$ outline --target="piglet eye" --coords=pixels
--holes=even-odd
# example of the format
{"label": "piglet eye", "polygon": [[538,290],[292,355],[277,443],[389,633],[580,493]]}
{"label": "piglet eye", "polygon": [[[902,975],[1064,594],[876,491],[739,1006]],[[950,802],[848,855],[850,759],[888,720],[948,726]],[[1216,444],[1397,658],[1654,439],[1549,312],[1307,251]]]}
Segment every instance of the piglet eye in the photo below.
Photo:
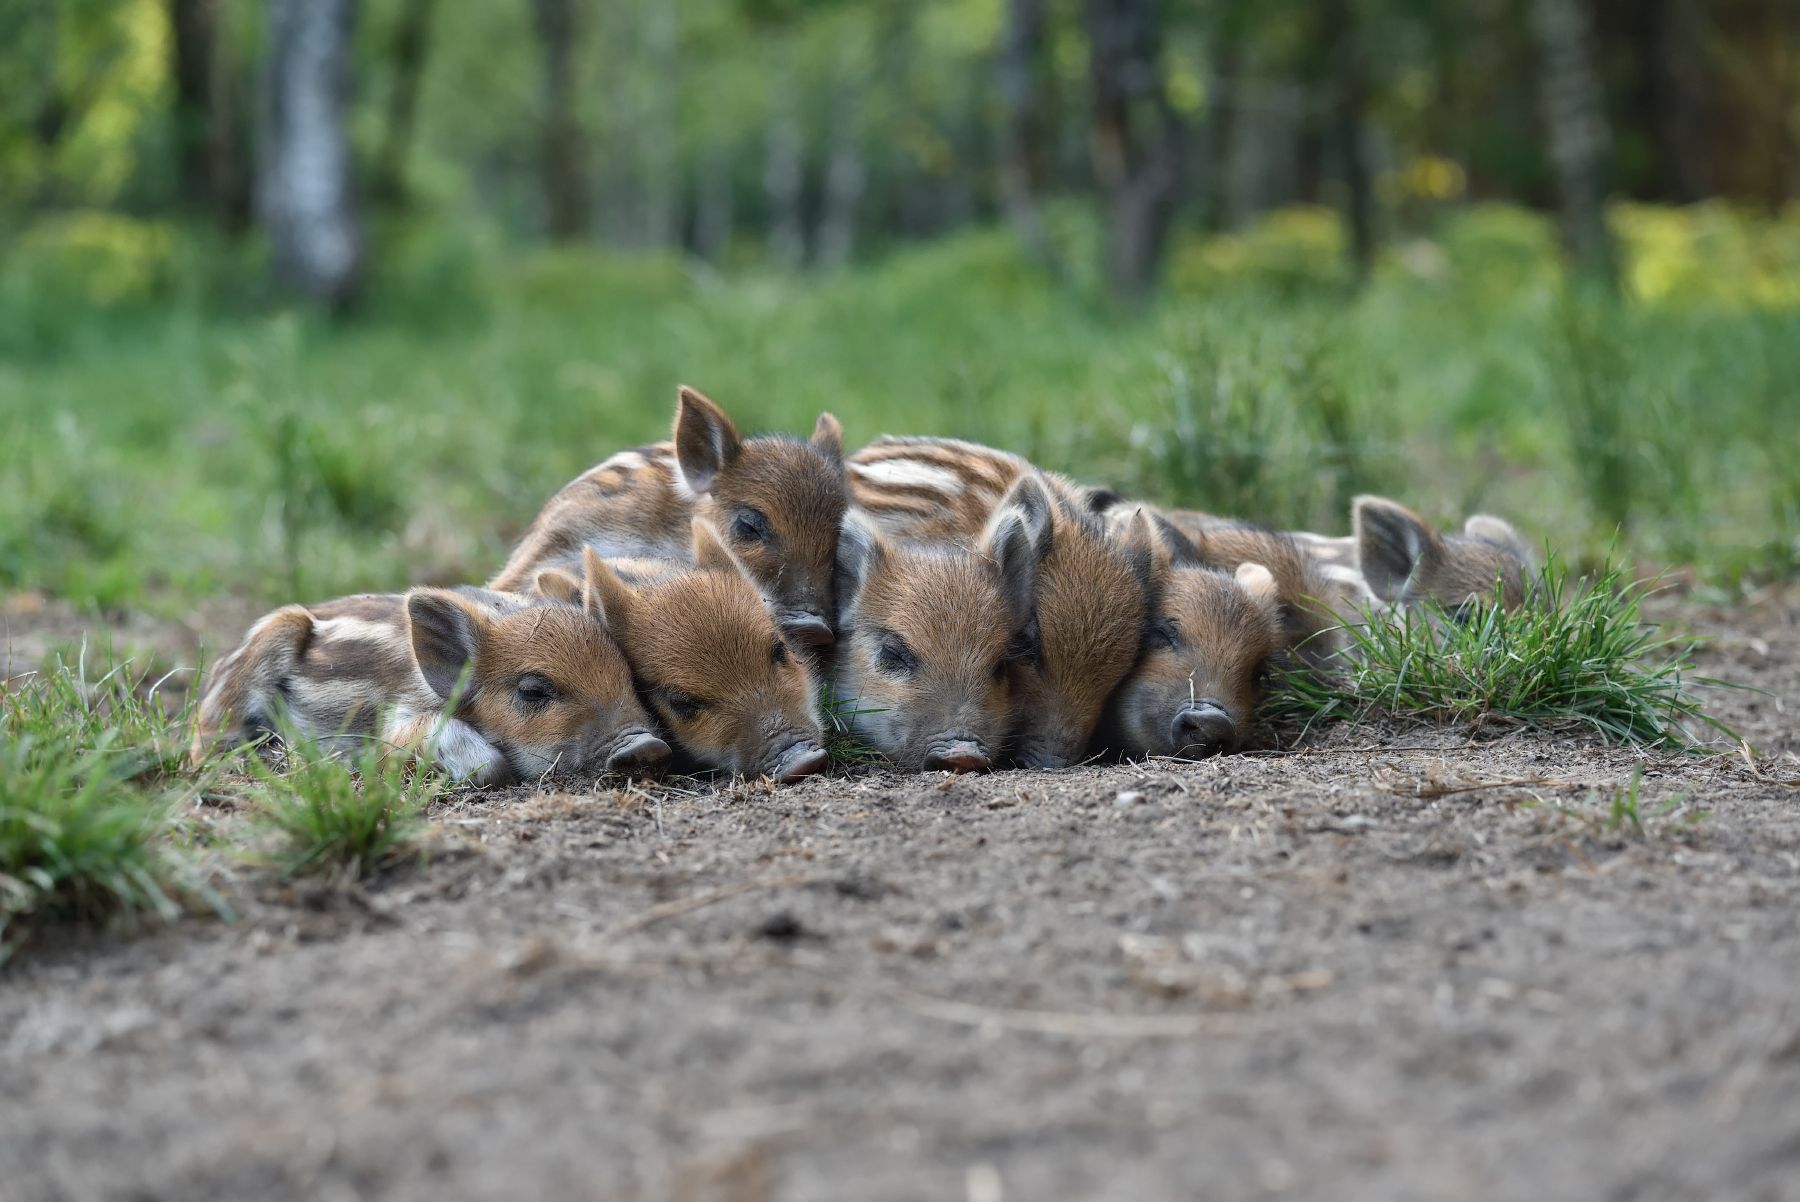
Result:
{"label": "piglet eye", "polygon": [[766,518],[754,509],[745,508],[738,510],[731,526],[731,535],[734,540],[743,543],[753,543],[766,541],[769,532]]}
{"label": "piglet eye", "polygon": [[1152,622],[1146,631],[1144,643],[1146,651],[1173,650],[1180,645],[1178,628],[1172,620],[1164,618]]}
{"label": "piglet eye", "polygon": [[515,686],[516,697],[525,706],[535,708],[547,705],[558,697],[558,690],[552,682],[538,674],[527,674],[519,678]]}
{"label": "piglet eye", "polygon": [[678,719],[685,721],[694,719],[705,708],[706,702],[675,690],[667,690],[665,694],[665,700],[671,713]]}
{"label": "piglet eye", "polygon": [[784,644],[778,641],[773,644],[770,657],[773,664],[779,665],[787,663],[788,654]]}
{"label": "piglet eye", "polygon": [[910,675],[917,671],[918,665],[917,657],[907,644],[896,635],[889,634],[883,637],[877,651],[876,659],[878,669],[892,675]]}

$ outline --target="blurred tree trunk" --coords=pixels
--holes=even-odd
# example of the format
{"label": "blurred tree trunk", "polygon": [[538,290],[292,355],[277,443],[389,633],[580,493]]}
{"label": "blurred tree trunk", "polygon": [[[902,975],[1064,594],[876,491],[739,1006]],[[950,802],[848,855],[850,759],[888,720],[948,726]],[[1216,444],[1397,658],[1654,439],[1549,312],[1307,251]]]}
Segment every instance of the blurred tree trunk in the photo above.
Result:
{"label": "blurred tree trunk", "polygon": [[238,233],[249,223],[250,191],[243,162],[235,72],[225,46],[220,0],[169,0],[171,103],[179,205],[209,214],[225,230]]}
{"label": "blurred tree trunk", "polygon": [[558,242],[582,237],[587,230],[588,214],[581,132],[575,109],[574,57],[578,32],[573,0],[533,0],[534,26],[542,58],[540,157],[540,174],[546,209],[546,233]]}
{"label": "blurred tree trunk", "polygon": [[1042,221],[1039,200],[1049,180],[1048,118],[1046,89],[1048,28],[1044,0],[1008,0],[998,63],[999,87],[1004,115],[1004,133],[1000,178],[1002,202],[1008,218],[1029,257],[1054,274],[1061,274],[1060,263]]}
{"label": "blurred tree trunk", "polygon": [[346,124],[355,10],[354,0],[269,0],[263,166],[259,191],[261,216],[270,236],[277,282],[284,288],[340,309],[354,300],[362,279],[363,249],[356,208]]}
{"label": "blurred tree trunk", "polygon": [[1162,75],[1160,9],[1156,0],[1085,0],[1084,16],[1089,42],[1089,68],[1092,93],[1091,152],[1106,215],[1105,278],[1114,297],[1132,304],[1143,300],[1153,286],[1162,258],[1181,183],[1183,132],[1179,118],[1168,101]]}
{"label": "blurred tree trunk", "polygon": [[1608,150],[1608,136],[1592,54],[1588,16],[1581,0],[1533,0],[1533,27],[1539,46],[1542,105],[1549,136],[1549,152],[1556,177],[1564,245],[1575,271],[1582,276],[1610,287],[1617,283],[1614,252],[1605,212],[1606,192],[1605,163]]}
{"label": "blurred tree trunk", "polygon": [[763,179],[767,248],[776,265],[794,272],[804,267],[806,252],[804,217],[805,168],[804,133],[798,110],[801,105],[800,84],[793,68],[791,47],[783,43],[771,57],[773,106],[764,148]]}
{"label": "blurred tree trunk", "polygon": [[679,79],[680,58],[678,5],[664,1],[649,5],[641,11],[643,52],[652,86],[641,102],[643,139],[641,240],[653,248],[676,245],[681,222]]}
{"label": "blurred tree trunk", "polygon": [[1244,41],[1249,21],[1248,0],[1220,0],[1208,45],[1208,75],[1210,87],[1206,117],[1206,140],[1208,163],[1203,194],[1201,220],[1203,229],[1219,233],[1230,224],[1231,194],[1238,125]]}
{"label": "blurred tree trunk", "polygon": [[1366,282],[1372,270],[1376,247],[1374,194],[1367,152],[1365,125],[1369,90],[1364,39],[1351,0],[1325,0],[1325,45],[1334,58],[1336,78],[1332,106],[1334,139],[1342,172],[1345,214],[1351,262],[1357,283]]}
{"label": "blurred tree trunk", "polygon": [[374,170],[376,195],[386,203],[403,208],[408,204],[407,164],[415,132],[418,96],[428,49],[434,0],[405,0],[393,37],[391,52],[393,80],[385,116],[385,127]]}
{"label": "blurred tree trunk", "polygon": [[860,207],[867,181],[867,172],[863,155],[863,125],[857,85],[853,82],[842,88],[835,109],[836,115],[831,148],[826,167],[821,215],[815,241],[814,259],[818,266],[828,270],[844,266],[854,253]]}
{"label": "blurred tree trunk", "polygon": [[706,262],[718,266],[724,262],[733,236],[735,219],[734,176],[731,144],[720,138],[702,151],[697,169],[693,210],[693,241],[695,253]]}

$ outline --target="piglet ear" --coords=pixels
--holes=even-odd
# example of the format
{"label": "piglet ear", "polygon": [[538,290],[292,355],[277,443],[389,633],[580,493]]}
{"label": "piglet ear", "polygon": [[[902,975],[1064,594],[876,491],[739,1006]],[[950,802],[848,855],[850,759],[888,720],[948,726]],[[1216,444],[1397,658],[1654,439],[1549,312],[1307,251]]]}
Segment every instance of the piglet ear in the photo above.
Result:
{"label": "piglet ear", "polygon": [[406,604],[410,639],[416,664],[427,684],[440,699],[447,701],[453,697],[460,683],[464,683],[465,695],[473,691],[473,681],[463,682],[464,673],[477,661],[483,641],[492,621],[484,607],[450,590],[421,588],[407,593]]}
{"label": "piglet ear", "polygon": [[1270,569],[1261,563],[1245,562],[1238,566],[1234,574],[1237,583],[1264,614],[1277,631],[1282,627],[1282,608],[1277,584]]}
{"label": "piglet ear", "polygon": [[1050,553],[1053,543],[1050,497],[1042,482],[1032,476],[1025,476],[1014,484],[1002,501],[984,534],[983,550],[998,568],[1001,590],[1016,630],[1028,625],[1034,611],[1040,563]]}
{"label": "piglet ear", "polygon": [[684,385],[678,389],[678,406],[674,430],[677,464],[682,483],[696,496],[710,491],[720,472],[738,456],[742,446],[736,428],[718,405],[697,390]]}
{"label": "piglet ear", "polygon": [[843,433],[841,425],[834,415],[828,412],[822,412],[817,420],[810,440],[813,446],[835,462],[841,462],[843,455]]}
{"label": "piglet ear", "polygon": [[1383,601],[1400,601],[1422,563],[1438,554],[1439,536],[1418,514],[1396,502],[1381,497],[1365,495],[1356,498],[1353,507],[1353,528],[1359,568],[1371,590]]}
{"label": "piglet ear", "polygon": [[569,573],[559,568],[552,567],[539,570],[533,582],[534,591],[545,598],[576,605],[582,604],[583,583]]}
{"label": "piglet ear", "polygon": [[633,597],[630,587],[612,566],[589,545],[583,552],[583,579],[580,602],[586,612],[605,627],[616,642],[623,639]]}
{"label": "piglet ear", "polygon": [[1020,477],[1000,500],[993,520],[996,524],[1010,515],[1019,522],[1037,560],[1049,556],[1053,542],[1052,498],[1045,482],[1034,474],[1028,474]]}
{"label": "piglet ear", "polygon": [[742,565],[724,544],[710,522],[700,518],[692,520],[691,537],[691,547],[696,565],[703,570],[743,572]]}
{"label": "piglet ear", "polygon": [[1529,563],[1531,559],[1530,550],[1525,540],[1511,523],[1496,516],[1484,514],[1472,515],[1465,523],[1464,533],[1469,536],[1494,545],[1522,563]]}

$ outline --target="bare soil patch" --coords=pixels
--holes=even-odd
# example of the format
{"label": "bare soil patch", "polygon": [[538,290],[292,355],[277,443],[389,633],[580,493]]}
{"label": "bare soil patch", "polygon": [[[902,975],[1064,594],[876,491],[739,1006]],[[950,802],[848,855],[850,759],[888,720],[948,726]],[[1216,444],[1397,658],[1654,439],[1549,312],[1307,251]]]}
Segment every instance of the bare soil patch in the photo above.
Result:
{"label": "bare soil patch", "polygon": [[[1703,670],[1766,691],[1723,695],[1717,709],[1759,748],[1759,759],[1635,753],[1542,733],[1338,728],[1297,753],[955,779],[872,773],[796,786],[463,797],[437,810],[433,854],[365,887],[243,886],[238,922],[196,920],[136,937],[61,937],[20,955],[0,976],[0,1196],[20,1202],[72,1198],[1141,1199],[1260,1196],[1338,1198],[1800,1198],[1800,637],[1800,596],[1788,589],[1730,610],[1664,605],[1662,615],[1712,635]],[[1637,821],[1612,810],[1641,764]]]}

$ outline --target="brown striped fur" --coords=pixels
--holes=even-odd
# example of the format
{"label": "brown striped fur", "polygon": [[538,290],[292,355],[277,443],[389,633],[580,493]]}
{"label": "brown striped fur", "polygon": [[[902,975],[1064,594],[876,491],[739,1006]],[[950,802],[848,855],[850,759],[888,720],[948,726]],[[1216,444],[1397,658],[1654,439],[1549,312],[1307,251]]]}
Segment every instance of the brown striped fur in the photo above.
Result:
{"label": "brown striped fur", "polygon": [[673,440],[618,453],[576,479],[549,499],[491,586],[498,589],[526,589],[542,567],[575,567],[583,546],[591,546],[607,558],[648,557],[681,560],[690,555],[692,521],[705,521],[737,558],[792,640],[805,646],[822,646],[831,643],[832,587],[837,531],[846,506],[841,427],[833,416],[821,413],[809,442],[781,436],[742,438],[725,412],[697,390],[680,388]]}
{"label": "brown striped fur", "polygon": [[690,522],[691,562],[647,558],[617,559],[600,564],[591,578],[607,626],[623,650],[642,695],[681,749],[700,767],[790,782],[823,769],[826,762],[817,707],[817,686],[808,664],[787,644],[744,567],[703,518]]}
{"label": "brown striped fur", "polygon": [[1107,750],[1130,757],[1163,756],[1198,758],[1238,749],[1252,728],[1266,670],[1282,645],[1275,580],[1264,566],[1247,562],[1232,574],[1199,561],[1190,543],[1167,539],[1158,555],[1158,598],[1154,617],[1145,635],[1142,654],[1110,702],[1102,741]]}
{"label": "brown striped fur", "polygon": [[1372,592],[1384,601],[1405,606],[1429,599],[1452,611],[1495,598],[1497,586],[1505,608],[1514,609],[1526,603],[1533,566],[1529,549],[1515,528],[1501,518],[1479,514],[1468,518],[1461,533],[1439,532],[1416,513],[1397,502],[1379,496],[1358,496],[1353,503],[1353,538],[1358,565]]}
{"label": "brown striped fur", "polygon": [[1019,456],[953,439],[883,437],[852,456],[849,467],[852,504],[887,533],[905,538],[968,542],[1017,500],[1019,488],[1027,483],[1048,502],[1047,543],[1039,567],[1030,653],[1019,674],[1012,741],[1016,761],[1027,767],[1060,767],[1079,760],[1100,723],[1107,699],[1134,663],[1148,616],[1151,581],[1148,533],[1111,532],[1076,502],[1078,490],[1063,478],[1040,472]]}
{"label": "brown striped fur", "polygon": [[1048,499],[1033,482],[1025,482],[1026,504],[997,513],[972,550],[953,541],[921,541],[892,537],[854,510],[840,538],[841,606],[834,692],[849,712],[859,735],[905,770],[985,771],[999,759],[1012,724],[1017,680],[1029,640],[1037,572],[1048,542]]}
{"label": "brown striped fur", "polygon": [[203,691],[192,755],[198,761],[217,747],[235,745],[266,734],[292,732],[316,741],[329,753],[352,758],[372,739],[438,760],[453,777],[484,785],[545,777],[585,781],[608,771],[659,776],[668,763],[669,749],[649,731],[649,718],[634,693],[626,663],[590,607],[479,589],[417,589],[407,594],[362,595],[311,606],[287,606],[258,621],[240,646],[210,669]]}

